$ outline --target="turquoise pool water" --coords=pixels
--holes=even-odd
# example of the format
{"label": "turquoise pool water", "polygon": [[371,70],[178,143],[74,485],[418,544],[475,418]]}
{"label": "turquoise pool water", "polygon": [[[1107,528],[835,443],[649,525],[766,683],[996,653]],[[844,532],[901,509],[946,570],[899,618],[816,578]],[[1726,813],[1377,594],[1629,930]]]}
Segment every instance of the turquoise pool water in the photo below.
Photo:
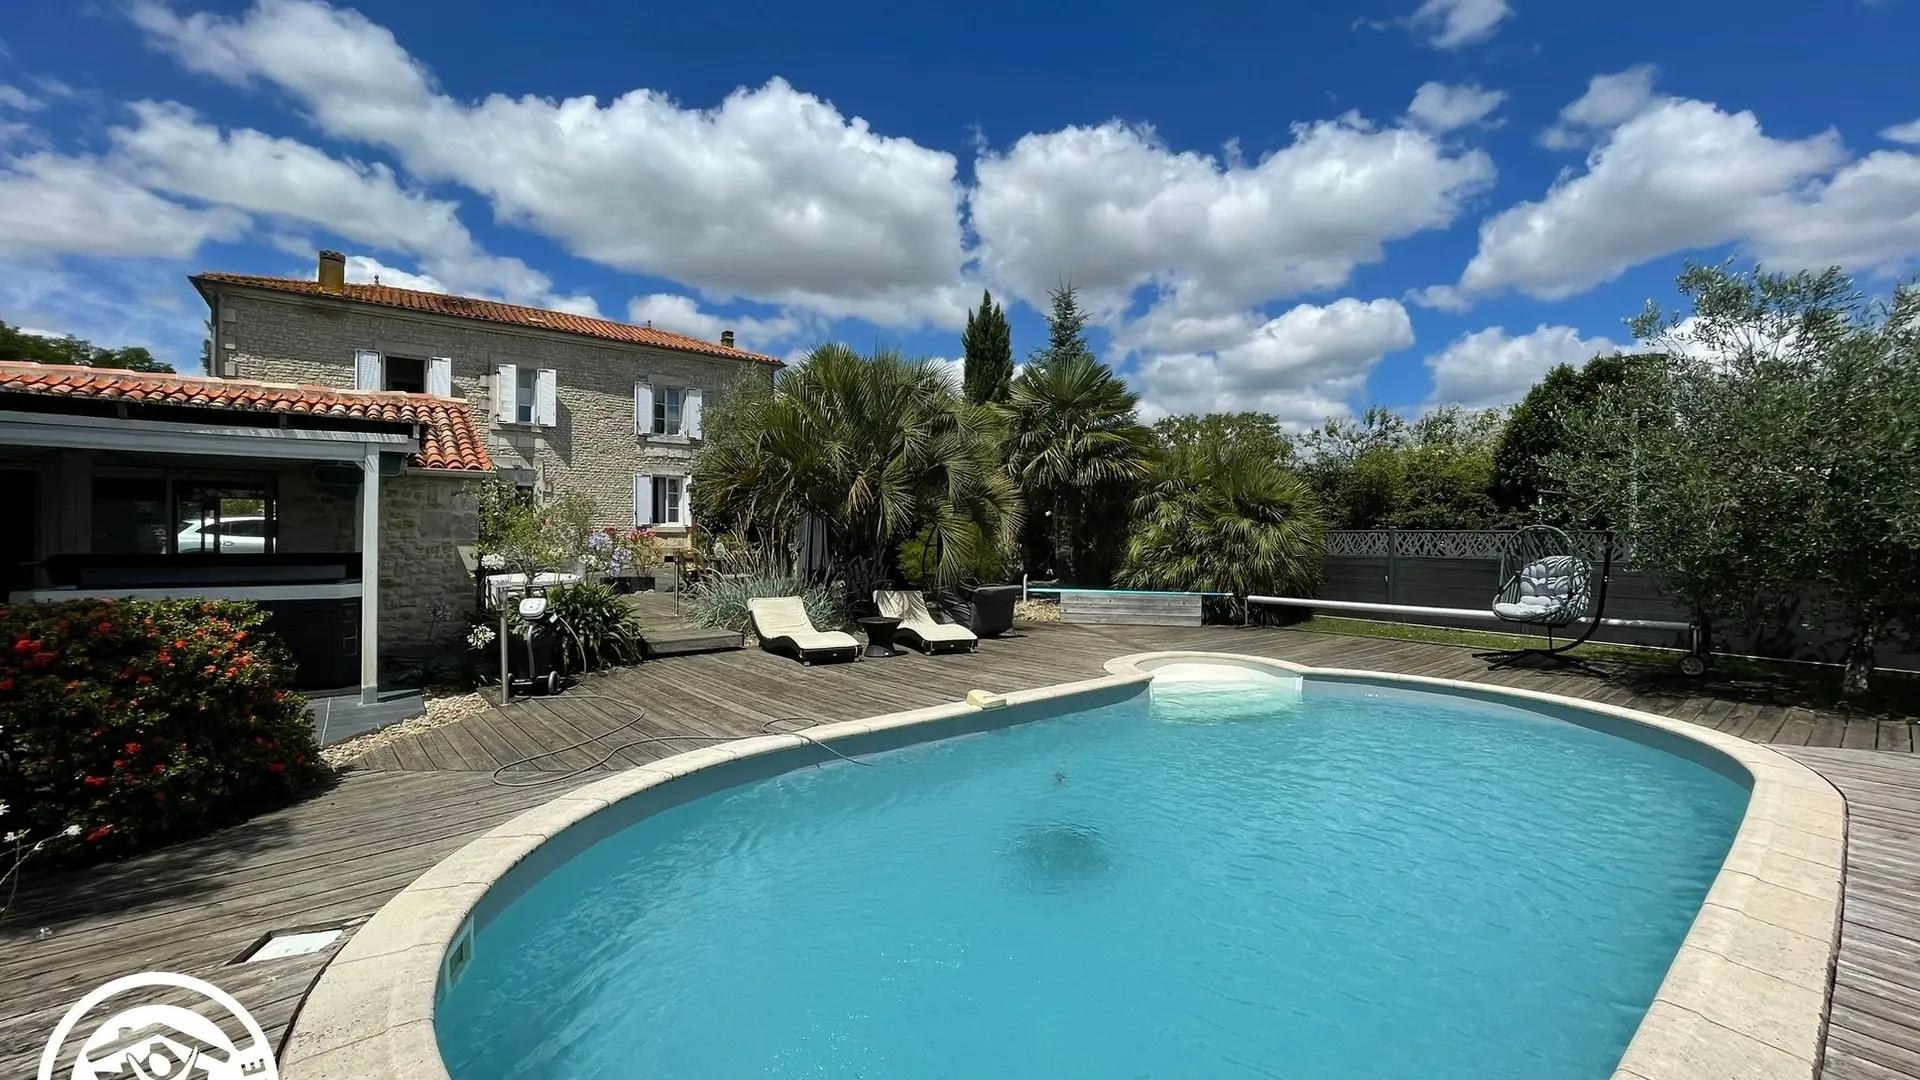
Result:
{"label": "turquoise pool water", "polygon": [[1604,1080],[1626,1047],[1727,851],[1748,797],[1741,783],[1675,753],[1515,708],[1371,685],[1263,680],[1226,689],[1163,685],[1155,697],[875,755],[872,768],[834,762],[710,795],[639,821],[550,872],[478,932],[472,964],[440,1004],[436,1032],[454,1080],[861,1078],[1431,1080]]}

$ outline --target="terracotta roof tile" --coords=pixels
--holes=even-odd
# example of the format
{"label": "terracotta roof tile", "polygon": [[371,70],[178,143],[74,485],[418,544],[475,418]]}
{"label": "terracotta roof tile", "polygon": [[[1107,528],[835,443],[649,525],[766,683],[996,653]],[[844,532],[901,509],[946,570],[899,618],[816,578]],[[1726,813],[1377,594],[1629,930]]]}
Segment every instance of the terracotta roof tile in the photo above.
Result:
{"label": "terracotta roof tile", "polygon": [[785,363],[780,359],[669,332],[602,319],[456,295],[367,284],[346,284],[338,294],[324,291],[317,281],[208,271],[193,278],[195,282],[225,283],[282,292],[333,298],[512,325],[560,331],[605,339],[780,366]]}
{"label": "terracotta roof tile", "polygon": [[229,410],[240,410],[415,423],[423,427],[423,448],[410,459],[415,467],[464,471],[487,471],[493,467],[482,434],[464,401],[421,394],[341,390],[333,388],[18,362],[0,362],[0,393],[22,393],[61,397],[82,397]]}

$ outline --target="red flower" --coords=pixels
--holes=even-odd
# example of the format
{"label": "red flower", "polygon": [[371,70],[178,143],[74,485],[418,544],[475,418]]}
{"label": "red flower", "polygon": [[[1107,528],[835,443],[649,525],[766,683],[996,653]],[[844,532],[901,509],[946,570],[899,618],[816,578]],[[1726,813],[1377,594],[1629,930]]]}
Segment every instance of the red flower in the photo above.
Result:
{"label": "red flower", "polygon": [[105,786],[108,782],[107,778],[98,776],[88,776],[83,779],[85,784],[96,787]]}
{"label": "red flower", "polygon": [[141,685],[147,685],[151,683],[151,678],[147,675],[143,674],[137,677],[136,682]]}
{"label": "red flower", "polygon": [[230,666],[224,670],[225,677],[230,679],[238,676],[239,672],[237,667]]}
{"label": "red flower", "polygon": [[269,771],[275,773],[284,773],[286,768],[285,764],[277,762],[270,762],[266,765]]}
{"label": "red flower", "polygon": [[141,744],[137,742],[130,742],[126,744],[125,751],[127,754],[132,755],[139,753],[143,748]]}
{"label": "red flower", "polygon": [[188,642],[183,639],[176,639],[173,643],[174,648],[183,650],[188,647]]}
{"label": "red flower", "polygon": [[101,622],[95,628],[96,635],[105,635],[112,632],[114,628],[112,624],[108,622]]}
{"label": "red flower", "polygon": [[156,774],[163,774],[166,770],[166,766],[163,764],[155,764],[152,771]]}
{"label": "red flower", "polygon": [[22,638],[16,641],[15,650],[16,654],[28,654],[36,652],[41,648],[41,642],[38,640]]}
{"label": "red flower", "polygon": [[113,763],[113,767],[116,769],[124,769],[129,763],[123,759],[116,759]]}
{"label": "red flower", "polygon": [[11,676],[0,680],[0,692],[12,691],[15,687],[15,681]]}
{"label": "red flower", "polygon": [[93,830],[86,835],[85,841],[89,843],[97,842],[111,833],[113,826],[110,824],[103,825]]}

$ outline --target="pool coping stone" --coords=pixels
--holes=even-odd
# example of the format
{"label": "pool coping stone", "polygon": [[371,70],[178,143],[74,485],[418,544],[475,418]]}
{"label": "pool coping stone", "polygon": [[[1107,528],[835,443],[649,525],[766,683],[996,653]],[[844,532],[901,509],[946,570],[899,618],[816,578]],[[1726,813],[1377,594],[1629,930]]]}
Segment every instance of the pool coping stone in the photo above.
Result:
{"label": "pool coping stone", "polygon": [[450,1080],[439,1051],[433,1022],[450,946],[464,933],[487,892],[552,838],[619,803],[707,769],[784,753],[814,754],[836,742],[1150,682],[1156,669],[1174,663],[1221,663],[1303,677],[1362,680],[1552,705],[1556,710],[1607,717],[1662,731],[1720,753],[1752,779],[1749,804],[1728,856],[1611,1080],[1811,1080],[1821,1057],[1841,916],[1847,822],[1845,800],[1822,776],[1784,754],[1715,730],[1622,707],[1486,683],[1303,665],[1244,654],[1163,650],[1125,655],[1106,662],[1107,676],[1007,694],[974,694],[962,702],[816,726],[796,732],[750,737],[682,753],[584,784],[503,823],[428,870],[381,908],[333,957],[301,1007],[279,1063],[286,1080]]}

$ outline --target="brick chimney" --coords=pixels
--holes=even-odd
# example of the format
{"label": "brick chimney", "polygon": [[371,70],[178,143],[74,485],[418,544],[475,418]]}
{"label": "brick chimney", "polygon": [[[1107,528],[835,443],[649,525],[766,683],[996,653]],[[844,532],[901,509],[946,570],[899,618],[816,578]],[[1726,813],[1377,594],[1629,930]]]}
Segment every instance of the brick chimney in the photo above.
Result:
{"label": "brick chimney", "polygon": [[322,290],[331,293],[339,293],[343,291],[345,280],[345,257],[341,252],[330,250],[320,250],[318,257],[318,282]]}
{"label": "brick chimney", "polygon": [[720,346],[730,348],[734,347],[735,336],[733,330],[723,330],[720,336]]}

